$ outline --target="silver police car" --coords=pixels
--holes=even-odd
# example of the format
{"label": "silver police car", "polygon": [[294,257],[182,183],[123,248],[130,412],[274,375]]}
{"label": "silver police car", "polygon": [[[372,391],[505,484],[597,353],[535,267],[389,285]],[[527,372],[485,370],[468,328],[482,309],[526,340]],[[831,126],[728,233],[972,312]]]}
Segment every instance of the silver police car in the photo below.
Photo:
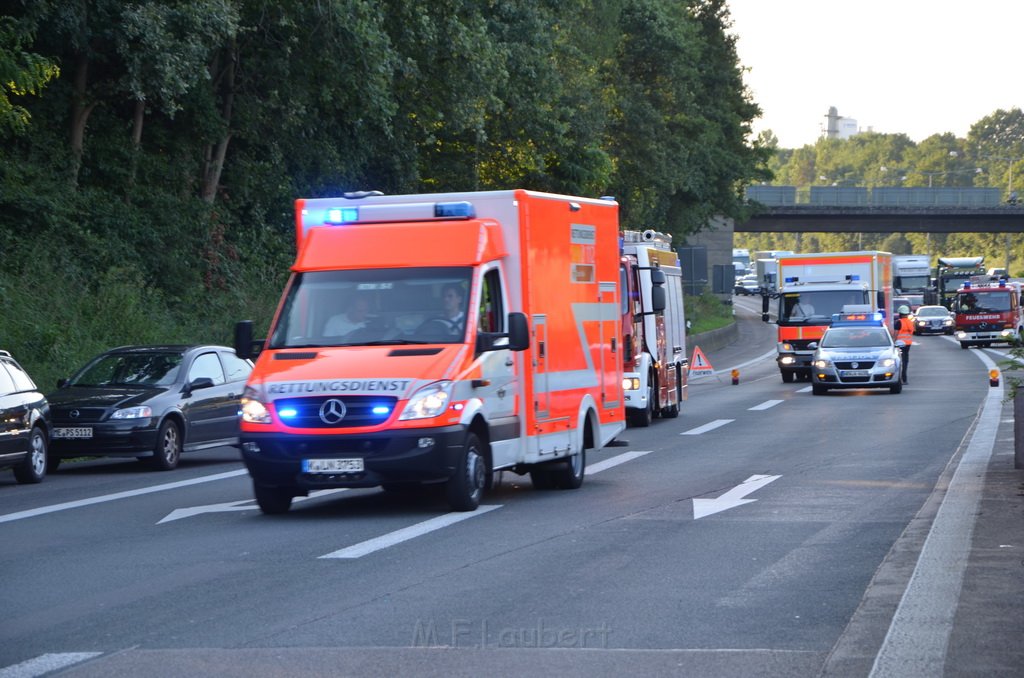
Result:
{"label": "silver police car", "polygon": [[835,315],[831,326],[825,332],[819,342],[810,344],[816,349],[812,359],[812,390],[814,395],[822,395],[833,389],[888,388],[893,395],[902,392],[901,371],[902,366],[900,348],[884,325],[881,316],[870,314]]}

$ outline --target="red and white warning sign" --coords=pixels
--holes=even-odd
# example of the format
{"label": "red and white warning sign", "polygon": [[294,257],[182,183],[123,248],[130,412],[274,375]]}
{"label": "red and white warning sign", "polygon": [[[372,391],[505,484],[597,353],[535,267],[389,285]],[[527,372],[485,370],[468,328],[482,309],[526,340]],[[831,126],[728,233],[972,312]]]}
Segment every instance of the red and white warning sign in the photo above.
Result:
{"label": "red and white warning sign", "polygon": [[711,374],[715,371],[709,361],[699,346],[695,346],[689,366],[689,374],[693,375],[707,374]]}

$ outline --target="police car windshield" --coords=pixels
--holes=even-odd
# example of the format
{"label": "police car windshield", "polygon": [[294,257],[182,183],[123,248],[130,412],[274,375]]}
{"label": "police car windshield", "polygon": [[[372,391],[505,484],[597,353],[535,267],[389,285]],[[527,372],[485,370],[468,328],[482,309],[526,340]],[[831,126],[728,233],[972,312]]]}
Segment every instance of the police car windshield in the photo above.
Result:
{"label": "police car windshield", "polygon": [[890,336],[885,329],[878,327],[835,327],[829,329],[822,338],[820,344],[821,348],[851,348],[882,347],[890,345]]}
{"label": "police car windshield", "polygon": [[437,267],[303,272],[295,275],[288,289],[282,309],[269,341],[268,348],[300,348],[437,343],[462,343],[465,339],[465,319],[468,309],[468,290],[472,270],[468,267]]}

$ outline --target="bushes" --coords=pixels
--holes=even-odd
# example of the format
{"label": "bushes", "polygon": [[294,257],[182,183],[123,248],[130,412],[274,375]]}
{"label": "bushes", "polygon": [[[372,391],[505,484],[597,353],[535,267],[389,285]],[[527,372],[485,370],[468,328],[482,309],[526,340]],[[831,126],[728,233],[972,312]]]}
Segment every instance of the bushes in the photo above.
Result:
{"label": "bushes", "polygon": [[726,326],[734,320],[732,307],[726,304],[717,296],[711,292],[706,290],[701,296],[689,296],[685,298],[686,316],[690,324],[689,334],[695,334],[700,333]]}

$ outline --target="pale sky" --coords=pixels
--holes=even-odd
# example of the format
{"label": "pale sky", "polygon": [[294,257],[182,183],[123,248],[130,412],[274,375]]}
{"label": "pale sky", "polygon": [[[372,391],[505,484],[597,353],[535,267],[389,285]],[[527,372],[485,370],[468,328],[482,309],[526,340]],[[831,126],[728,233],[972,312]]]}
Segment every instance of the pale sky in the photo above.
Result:
{"label": "pale sky", "polygon": [[917,143],[934,134],[950,132],[963,139],[973,123],[999,109],[1024,108],[1024,0],[850,0],[842,3],[823,0],[728,0],[740,64],[748,69],[743,78],[763,113],[754,123],[755,132],[772,129],[784,149],[815,143],[821,134],[829,107],[836,106],[839,116],[855,119],[860,130],[884,133],[904,133]]}

